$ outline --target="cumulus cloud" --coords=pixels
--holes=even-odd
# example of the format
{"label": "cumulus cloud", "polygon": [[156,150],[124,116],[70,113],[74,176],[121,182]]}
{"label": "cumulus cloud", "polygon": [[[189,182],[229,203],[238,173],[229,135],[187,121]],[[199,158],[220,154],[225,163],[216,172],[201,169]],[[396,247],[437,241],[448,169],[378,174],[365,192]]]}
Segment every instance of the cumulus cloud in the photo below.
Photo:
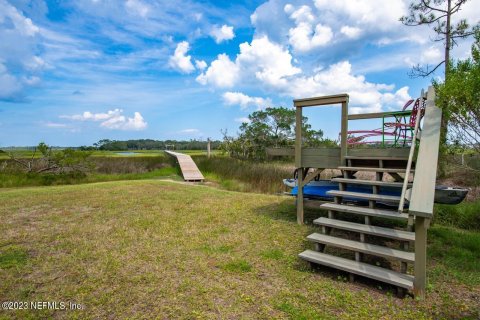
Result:
{"label": "cumulus cloud", "polygon": [[[428,41],[429,28],[421,28],[420,35],[400,23],[398,18],[408,13],[408,1],[402,0],[341,0],[335,1],[319,0],[305,1],[299,6],[297,1],[280,0],[269,0],[258,7],[251,16],[251,21],[255,28],[255,36],[259,37],[265,35],[278,43],[290,45],[296,53],[318,53],[320,58],[338,59],[340,54],[343,60],[367,43],[377,45],[388,42],[411,41],[418,43]],[[324,50],[327,45],[329,50]],[[347,46],[349,50],[343,50]]]}
{"label": "cumulus cloud", "polygon": [[286,13],[290,13],[290,18],[295,21],[296,27],[289,29],[289,42],[296,51],[306,52],[318,47],[324,46],[330,42],[334,36],[331,28],[319,23],[315,25],[314,23],[315,19],[309,6],[304,5],[295,10],[294,6],[287,4],[284,9]]}
{"label": "cumulus cloud", "polygon": [[197,77],[197,81],[202,84],[211,84],[218,87],[232,87],[241,80],[248,80],[244,78],[253,77],[266,84],[275,85],[279,83],[287,83],[287,77],[300,73],[300,69],[292,65],[292,57],[288,51],[281,46],[272,42],[266,37],[263,37],[252,40],[250,44],[247,42],[240,44],[240,51],[234,62],[225,54],[220,54],[210,65],[206,71]]}
{"label": "cumulus cloud", "polygon": [[221,27],[217,26],[215,26],[211,29],[210,34],[214,39],[217,44],[221,43],[221,42],[233,39],[235,36],[233,29],[233,26],[222,25]]}
{"label": "cumulus cloud", "polygon": [[110,129],[123,130],[133,130],[133,131],[146,129],[147,124],[142,116],[139,112],[134,112],[134,117],[125,117],[123,114],[123,109],[116,109],[107,111],[106,113],[93,113],[89,111],[85,111],[83,114],[79,114],[70,116],[60,116],[62,118],[79,121],[89,121],[100,122],[100,126],[106,128]]}
{"label": "cumulus cloud", "polygon": [[178,43],[176,48],[174,54],[170,57],[169,62],[170,67],[184,73],[191,73],[196,69],[192,63],[190,55],[186,55],[189,49],[189,44],[187,41],[183,41]]}
{"label": "cumulus cloud", "polygon": [[236,84],[238,79],[239,73],[239,68],[237,64],[231,61],[229,57],[225,54],[219,54],[216,60],[213,61],[205,72],[202,73],[195,79],[200,83],[204,85],[209,84],[219,87],[231,87]]}
{"label": "cumulus cloud", "polygon": [[[408,88],[404,87],[396,91],[394,85],[368,82],[364,76],[355,74],[350,63],[345,60],[331,65],[325,68],[318,68],[310,72],[305,73],[299,68],[292,64],[293,57],[287,49],[270,41],[267,37],[262,37],[240,45],[240,51],[234,62],[225,55],[220,55],[218,59],[212,62],[208,69],[197,78],[201,84],[209,84],[215,87],[230,87],[243,83],[248,83],[266,91],[274,91],[282,95],[297,98],[334,94],[345,92],[350,95],[351,113],[368,112],[376,112],[393,108],[397,108],[408,100]],[[226,105],[238,105],[243,109],[252,106],[268,105],[270,101],[262,98],[249,96],[237,91],[228,91],[223,94],[223,99]]]}
{"label": "cumulus cloud", "polygon": [[342,28],[341,26],[340,32],[345,35],[349,38],[353,39],[358,38],[361,32],[361,29],[357,27],[343,26]]}
{"label": "cumulus cloud", "polygon": [[255,107],[258,109],[263,109],[271,105],[272,103],[270,99],[266,99],[259,97],[251,97],[240,92],[225,92],[223,95],[223,99],[226,105],[239,105],[242,109],[246,109],[250,107]]}
{"label": "cumulus cloud", "polygon": [[203,60],[195,60],[195,65],[198,70],[203,70],[207,67],[207,63]]}

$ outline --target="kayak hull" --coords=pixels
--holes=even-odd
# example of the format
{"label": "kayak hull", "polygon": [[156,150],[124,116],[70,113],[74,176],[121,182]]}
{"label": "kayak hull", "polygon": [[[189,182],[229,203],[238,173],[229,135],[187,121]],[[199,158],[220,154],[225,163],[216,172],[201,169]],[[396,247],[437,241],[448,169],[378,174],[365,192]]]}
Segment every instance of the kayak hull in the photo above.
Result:
{"label": "kayak hull", "polygon": [[[304,197],[313,198],[329,201],[333,201],[333,196],[328,195],[327,192],[333,190],[339,190],[338,183],[327,180],[321,180],[317,181],[312,181],[303,187]],[[440,186],[436,186],[434,202],[441,204],[458,204],[462,202],[468,193],[468,189],[454,187]],[[367,185],[362,185],[348,184],[345,191],[368,193],[372,193],[372,187]],[[395,196],[400,196],[401,192],[401,188],[389,187],[382,187],[379,194]],[[287,186],[292,188],[291,195],[296,196],[298,192],[295,179],[284,179],[284,184]],[[362,199],[354,198],[344,198],[349,201],[362,202],[369,202]]]}

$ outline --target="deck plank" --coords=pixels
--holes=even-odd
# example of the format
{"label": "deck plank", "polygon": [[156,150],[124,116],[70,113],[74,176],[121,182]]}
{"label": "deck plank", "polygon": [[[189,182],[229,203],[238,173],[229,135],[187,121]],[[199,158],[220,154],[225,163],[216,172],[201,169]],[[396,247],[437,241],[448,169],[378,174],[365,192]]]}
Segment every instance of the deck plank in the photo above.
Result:
{"label": "deck plank", "polygon": [[191,157],[191,156],[181,153],[165,150],[166,153],[176,158],[179,164],[183,177],[185,181],[202,181],[206,179],[204,177]]}

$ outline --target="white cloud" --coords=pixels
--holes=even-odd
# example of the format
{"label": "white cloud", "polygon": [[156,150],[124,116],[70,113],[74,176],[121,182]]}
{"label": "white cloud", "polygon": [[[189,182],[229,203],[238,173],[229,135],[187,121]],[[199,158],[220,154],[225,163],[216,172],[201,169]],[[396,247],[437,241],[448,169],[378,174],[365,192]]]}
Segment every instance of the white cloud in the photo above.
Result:
{"label": "white cloud", "polygon": [[53,128],[64,128],[68,127],[68,125],[63,123],[48,122],[44,124],[46,127]]}
{"label": "white cloud", "polygon": [[127,0],[125,4],[127,11],[132,12],[135,14],[139,15],[142,17],[146,17],[150,10],[149,6],[142,2],[138,0]]}
{"label": "white cloud", "polygon": [[191,128],[187,129],[185,129],[178,131],[178,133],[186,135],[198,135],[202,132],[199,129]]}
{"label": "white cloud", "polygon": [[288,77],[292,76],[301,72],[300,69],[292,65],[292,57],[288,51],[280,46],[272,42],[271,43],[267,37],[263,37],[252,40],[251,45],[247,42],[240,44],[240,52],[233,63],[226,54],[221,54],[211,64],[208,69],[197,78],[197,81],[202,84],[211,84],[218,87],[231,87],[238,83],[240,80],[244,81],[252,77],[264,83],[274,86],[280,83],[286,83]]}
{"label": "white cloud", "polygon": [[351,64],[347,61],[343,61],[332,65],[325,69],[317,72],[311,76],[299,76],[289,82],[289,86],[284,87],[283,90],[289,95],[295,98],[301,98],[342,93],[348,93],[350,97],[349,113],[376,112],[393,107],[397,109],[397,105],[402,105],[406,102],[408,93],[408,87],[401,88],[396,92],[391,93],[394,89],[394,85],[379,84],[368,82],[363,75],[354,75],[352,69]]}
{"label": "white cloud", "polygon": [[333,13],[333,16],[341,21],[349,21],[358,25],[379,31],[398,29],[399,25],[399,17],[406,13],[407,11],[409,1],[397,0],[391,0],[387,1],[379,0],[338,0],[334,1],[320,0],[315,0],[314,2],[317,9],[322,13]]}
{"label": "white cloud", "polygon": [[214,39],[217,44],[227,40],[232,40],[235,36],[232,26],[222,25],[221,27],[217,26],[214,26],[210,32],[210,34]]}
{"label": "white cloud", "polygon": [[126,117],[123,114],[123,109],[118,109],[111,110],[106,113],[92,113],[87,111],[82,114],[75,115],[69,116],[59,116],[62,118],[74,120],[79,121],[88,121],[101,122],[100,126],[110,129],[125,130],[142,130],[146,128],[147,124],[142,116],[139,112],[134,112],[134,118]]}
{"label": "white cloud", "polygon": [[240,123],[249,123],[252,121],[249,118],[245,117],[241,117],[239,118],[235,118],[234,121]]}
{"label": "white cloud", "polygon": [[[203,84],[210,84],[217,87],[225,87],[225,83],[217,79],[224,80],[225,74],[237,81],[229,81],[230,86],[242,83],[246,83],[266,91],[274,91],[281,95],[297,98],[335,94],[343,92],[350,94],[351,113],[366,112],[377,112],[385,109],[394,108],[398,109],[398,105],[403,105],[408,89],[402,88],[395,93],[393,85],[382,84],[368,82],[363,75],[354,74],[351,64],[347,61],[336,63],[324,68],[317,68],[309,74],[303,74],[302,70],[292,65],[292,56],[289,51],[276,44],[269,41],[267,37],[252,40],[251,44],[246,43],[240,44],[240,51],[234,62],[225,55],[214,61],[207,70],[197,80]],[[243,108],[268,104],[268,101],[258,97],[250,97],[240,92],[227,92],[223,94],[223,101],[229,105],[238,105]],[[217,68],[218,64],[222,64],[226,68]]]}
{"label": "white cloud", "polygon": [[207,67],[207,63],[203,60],[195,60],[195,65],[197,69],[202,71]]}
{"label": "white cloud", "polygon": [[43,59],[35,54],[40,28],[34,24],[30,18],[25,17],[21,11],[14,7],[4,0],[0,0],[0,100],[15,101],[22,100],[25,88],[35,85],[40,81],[36,74],[44,69],[45,65]]}
{"label": "white cloud", "polygon": [[216,60],[213,61],[208,69],[197,77],[196,80],[200,83],[204,85],[209,84],[219,87],[231,87],[236,84],[238,79],[239,67],[233,62],[230,59],[226,54],[219,54]]}
{"label": "white cloud", "polygon": [[358,38],[361,32],[361,29],[357,27],[343,26],[340,30],[341,33],[344,34],[349,38],[353,39]]}
{"label": "white cloud", "polygon": [[195,68],[191,61],[191,55],[186,55],[189,49],[189,43],[185,41],[181,41],[183,42],[178,43],[173,56],[171,56],[169,60],[169,64],[171,67],[184,73],[189,73],[194,72]]}
{"label": "white cloud", "polygon": [[259,97],[251,97],[240,92],[225,92],[223,95],[223,99],[226,105],[239,105],[242,109],[246,109],[253,106],[259,109],[263,109],[271,105],[272,103],[270,99],[266,99]]}
{"label": "white cloud", "polygon": [[312,13],[310,7],[305,5],[296,10],[290,5],[286,5],[284,9],[286,13],[290,13],[290,18],[295,21],[296,27],[289,29],[289,42],[296,51],[303,52],[307,52],[318,47],[324,46],[330,42],[333,37],[333,33],[330,27],[318,23],[314,28],[314,23],[315,18]]}
{"label": "white cloud", "polygon": [[39,32],[39,28],[35,25],[33,23],[31,19],[26,17],[14,7],[7,2],[3,0],[0,3],[0,23],[4,23],[7,21],[11,21],[13,28],[9,28],[10,30],[14,30],[18,32],[23,36],[33,36]]}

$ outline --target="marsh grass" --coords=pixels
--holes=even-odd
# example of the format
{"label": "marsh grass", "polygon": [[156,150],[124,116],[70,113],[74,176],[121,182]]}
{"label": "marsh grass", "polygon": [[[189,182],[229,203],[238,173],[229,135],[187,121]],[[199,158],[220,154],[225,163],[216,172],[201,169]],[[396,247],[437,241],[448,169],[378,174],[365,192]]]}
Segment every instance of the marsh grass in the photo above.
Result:
{"label": "marsh grass", "polygon": [[235,159],[223,156],[215,156],[208,158],[205,156],[192,156],[195,162],[204,175],[209,179],[219,183],[222,188],[234,191],[266,193],[273,194],[283,192],[287,190],[283,184],[282,179],[288,178],[292,177],[293,173],[292,165],[288,165],[288,163],[262,163]]}
{"label": "marsh grass", "polygon": [[56,174],[48,173],[26,173],[14,168],[8,168],[0,172],[0,188],[35,186],[66,185],[108,181],[165,178],[179,179],[179,170],[171,158],[163,154],[157,156],[117,157],[111,157],[99,156],[90,158],[93,164],[93,171],[86,173],[76,172]]}
{"label": "marsh grass", "polygon": [[[139,180],[63,186],[0,189],[0,287],[0,297],[5,301],[72,301],[83,305],[86,309],[73,311],[44,310],[0,311],[0,318],[13,319],[63,318],[78,319],[130,318],[191,319],[373,319],[384,318],[407,319],[443,319],[478,318],[479,284],[472,281],[480,272],[471,262],[468,266],[461,259],[456,265],[457,253],[442,248],[460,248],[469,252],[478,261],[478,242],[461,240],[466,234],[441,230],[436,226],[432,226],[429,247],[428,274],[430,281],[429,292],[425,301],[396,298],[391,287],[368,280],[351,283],[344,280],[344,273],[325,268],[311,271],[307,264],[297,258],[298,253],[311,246],[303,239],[317,228],[311,225],[298,225],[295,220],[295,209],[291,200],[279,196],[224,191],[199,185],[191,185],[155,180]],[[449,275],[468,271],[469,277]]]}

